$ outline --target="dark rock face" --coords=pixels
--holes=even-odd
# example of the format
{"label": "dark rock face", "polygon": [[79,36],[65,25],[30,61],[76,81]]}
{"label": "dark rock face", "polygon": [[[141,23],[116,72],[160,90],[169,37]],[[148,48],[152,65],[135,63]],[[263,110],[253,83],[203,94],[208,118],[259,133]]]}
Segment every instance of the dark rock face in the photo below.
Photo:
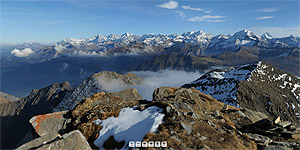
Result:
{"label": "dark rock face", "polygon": [[248,81],[241,81],[239,84],[239,88],[237,92],[237,101],[242,107],[247,108],[261,112],[266,114],[272,118],[280,116],[282,120],[286,120],[294,122],[299,124],[300,116],[300,80],[297,78],[291,75],[276,68],[265,63],[262,63],[252,74]]}
{"label": "dark rock face", "polygon": [[214,70],[204,75],[190,84],[183,85],[186,87],[196,87],[200,91],[204,93],[209,94],[220,101],[228,104],[261,112],[272,118],[279,116],[284,120],[289,120],[295,123],[299,123],[300,115],[299,116],[300,106],[300,80],[292,75],[282,71],[281,70],[263,62],[246,65],[236,68],[220,70]]}
{"label": "dark rock face", "polygon": [[[52,110],[61,100],[64,96],[70,92],[71,88],[68,82],[62,83],[56,83],[44,88],[37,90],[33,90],[30,95],[22,99],[26,103],[17,109],[19,109],[19,113],[12,116],[1,117],[1,138],[2,148],[15,148],[19,144],[23,144],[23,143],[19,143],[30,130],[30,126],[29,119],[35,115],[48,113],[53,111]],[[31,139],[23,140],[23,142],[26,142]]]}

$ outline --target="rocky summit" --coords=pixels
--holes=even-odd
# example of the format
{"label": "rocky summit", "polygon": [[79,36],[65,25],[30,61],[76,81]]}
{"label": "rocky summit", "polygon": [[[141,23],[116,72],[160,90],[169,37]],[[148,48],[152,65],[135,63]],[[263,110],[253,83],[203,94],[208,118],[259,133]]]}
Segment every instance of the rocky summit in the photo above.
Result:
{"label": "rocky summit", "polygon": [[264,62],[259,62],[241,66],[214,70],[207,73],[193,82],[182,87],[160,87],[153,91],[152,100],[144,100],[137,89],[131,87],[142,83],[143,79],[133,74],[120,75],[114,72],[105,71],[97,73],[89,77],[73,89],[68,82],[57,83],[38,90],[32,90],[31,94],[23,99],[3,94],[5,105],[9,106],[9,103],[19,102],[15,109],[11,109],[1,117],[1,137],[2,148],[34,149],[131,149],[130,141],[142,141],[146,142],[159,141],[168,143],[162,148],[175,149],[201,149],[205,150],[214,149],[296,149],[300,147],[300,132],[299,113],[300,83],[299,79]]}
{"label": "rocky summit", "polygon": [[300,98],[300,80],[292,75],[263,62],[256,63],[250,64],[235,68],[214,70],[209,72],[193,82],[182,87],[194,87],[203,93],[208,94],[220,101],[233,106],[241,108],[245,108],[262,112],[272,118],[279,116],[284,120],[293,122],[299,124]]}
{"label": "rocky summit", "polygon": [[[168,149],[265,149],[296,149],[300,146],[299,127],[290,122],[283,121],[279,118],[272,120],[265,114],[253,110],[237,108],[220,102],[208,95],[204,94],[193,88],[188,89],[184,88],[162,87],[157,89],[153,93],[153,101],[144,101],[136,89],[131,89],[119,92],[111,93],[106,93],[102,92],[94,94],[91,97],[84,99],[79,103],[72,110],[37,116],[33,117],[30,122],[34,128],[33,133],[40,135],[33,140],[20,146],[18,149],[44,149],[52,147],[56,149],[68,149],[72,148],[95,149],[101,148],[108,149],[114,149],[129,148],[128,142],[127,138],[134,137],[138,134],[131,135],[126,133],[139,131],[141,122],[148,123],[154,116],[148,115],[152,113],[162,117],[162,122],[159,122],[155,130],[150,130],[141,136],[139,140],[144,141],[166,141]],[[124,119],[119,117],[123,117],[129,121],[125,124],[139,120],[137,123],[122,129],[119,133],[118,129],[123,127],[117,125]],[[139,116],[140,113],[149,117],[143,118],[137,117],[133,120],[126,116],[126,112],[134,116]],[[147,126],[142,126],[143,129],[147,129]],[[120,137],[123,132],[126,136]],[[113,124],[105,124],[110,121]],[[104,139],[101,144],[100,139]],[[108,131],[106,127],[110,127]]]}

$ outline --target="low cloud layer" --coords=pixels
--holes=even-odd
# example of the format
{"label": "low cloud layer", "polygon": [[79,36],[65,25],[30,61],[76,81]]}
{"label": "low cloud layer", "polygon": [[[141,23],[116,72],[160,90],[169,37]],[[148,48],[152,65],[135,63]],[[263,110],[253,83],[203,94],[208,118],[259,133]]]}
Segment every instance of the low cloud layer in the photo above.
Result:
{"label": "low cloud layer", "polygon": [[197,79],[201,76],[203,75],[203,73],[195,72],[178,71],[174,70],[163,70],[161,71],[155,72],[149,71],[145,71],[131,72],[133,73],[143,78],[144,78],[144,80],[142,84],[135,87],[142,96],[143,98],[148,100],[152,100],[152,94],[155,89],[160,87],[162,86],[179,87],[187,83],[189,83]]}
{"label": "low cloud layer", "polygon": [[26,48],[22,50],[15,49],[11,51],[11,54],[15,55],[17,57],[27,57],[32,54],[34,53],[30,48]]}
{"label": "low cloud layer", "polygon": [[152,94],[155,89],[160,87],[162,86],[179,87],[187,83],[189,83],[199,78],[204,73],[194,72],[179,71],[173,70],[164,70],[156,72],[148,71],[137,71],[131,72],[143,78],[144,80],[141,84],[133,86],[126,84],[121,80],[114,79],[109,81],[105,79],[100,78],[97,80],[100,86],[105,90],[111,92],[115,92],[125,90],[125,89],[136,88],[143,98],[148,100],[152,100]]}

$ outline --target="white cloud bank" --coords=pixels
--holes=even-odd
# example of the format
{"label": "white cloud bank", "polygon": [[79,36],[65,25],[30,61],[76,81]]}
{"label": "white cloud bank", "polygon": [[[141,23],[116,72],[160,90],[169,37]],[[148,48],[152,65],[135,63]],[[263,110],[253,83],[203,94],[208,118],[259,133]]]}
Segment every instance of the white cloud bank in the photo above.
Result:
{"label": "white cloud bank", "polygon": [[174,1],[171,1],[158,5],[155,6],[168,9],[176,9],[178,6],[178,2]]}
{"label": "white cloud bank", "polygon": [[30,48],[26,48],[22,50],[15,49],[11,51],[11,54],[15,55],[17,57],[27,57],[32,54],[34,53]]}
{"label": "white cloud bank", "polygon": [[157,72],[149,71],[138,71],[130,72],[137,75],[143,78],[144,80],[141,84],[133,86],[128,84],[125,84],[124,81],[115,79],[109,81],[101,78],[97,79],[98,84],[106,91],[112,92],[116,92],[132,88],[136,88],[143,98],[148,100],[152,100],[152,94],[155,89],[160,87],[162,86],[179,87],[183,85],[191,82],[197,79],[201,76],[203,75],[203,73],[195,72],[191,72],[172,70],[162,70]]}
{"label": "white cloud bank", "polygon": [[254,19],[256,20],[260,20],[271,19],[275,17],[273,16],[262,16]]}
{"label": "white cloud bank", "polygon": [[142,95],[143,98],[148,100],[152,100],[152,94],[155,89],[160,87],[162,86],[179,87],[187,83],[189,83],[197,79],[201,76],[203,75],[203,73],[197,72],[191,72],[172,70],[162,70],[157,72],[147,71],[136,71],[131,73],[133,73],[143,78],[145,78],[144,79],[143,83],[133,88],[137,88],[138,92]]}
{"label": "white cloud bank", "polygon": [[196,16],[192,18],[186,19],[189,21],[195,22],[197,21],[212,22],[224,22],[224,20],[220,20],[226,17],[224,16],[215,16],[209,15],[205,15],[200,17],[198,16]]}

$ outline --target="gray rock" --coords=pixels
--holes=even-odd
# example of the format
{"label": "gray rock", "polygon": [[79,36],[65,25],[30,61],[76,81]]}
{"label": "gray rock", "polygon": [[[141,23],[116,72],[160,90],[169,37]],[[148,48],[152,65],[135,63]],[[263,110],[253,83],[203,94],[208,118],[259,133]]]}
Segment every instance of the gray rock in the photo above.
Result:
{"label": "gray rock", "polygon": [[219,115],[220,117],[220,113],[217,109],[214,113],[214,116],[218,117]]}
{"label": "gray rock", "polygon": [[218,140],[221,142],[222,142],[226,139],[222,137]]}
{"label": "gray rock", "polygon": [[55,133],[50,133],[48,134],[43,136],[39,138],[33,140],[29,142],[24,144],[17,148],[17,150],[21,150],[34,149],[41,146],[54,140],[61,137],[59,134]]}
{"label": "gray rock", "polygon": [[238,111],[238,114],[242,117],[246,117],[246,116],[242,111]]}
{"label": "gray rock", "polygon": [[192,117],[194,119],[198,119],[199,117],[197,113],[192,112],[191,118]]}
{"label": "gray rock", "polygon": [[206,121],[208,122],[208,124],[214,127],[216,127],[216,125],[210,120]]}
{"label": "gray rock", "polygon": [[179,139],[175,136],[171,136],[170,138],[175,140],[180,143],[183,141]]}
{"label": "gray rock", "polygon": [[179,124],[185,129],[189,136],[191,134],[193,127],[186,124],[182,122]]}
{"label": "gray rock", "polygon": [[168,105],[166,108],[167,113],[170,113],[171,109]]}
{"label": "gray rock", "polygon": [[293,149],[284,146],[276,145],[269,145],[269,146],[261,148],[263,150],[291,150]]}
{"label": "gray rock", "polygon": [[197,123],[194,121],[192,121],[188,124],[193,125]]}
{"label": "gray rock", "polygon": [[203,136],[201,136],[200,140],[205,141],[203,140],[208,140],[210,138]]}
{"label": "gray rock", "polygon": [[294,142],[286,142],[278,141],[274,141],[273,140],[272,145],[277,145],[287,147],[295,147],[300,145]]}
{"label": "gray rock", "polygon": [[280,122],[278,125],[285,128],[286,127],[292,124],[290,123],[292,122],[286,121],[282,121],[284,122]]}
{"label": "gray rock", "polygon": [[62,149],[79,150],[91,150],[91,148],[85,138],[79,130],[74,130],[76,131],[73,131],[64,135],[63,134],[63,138],[55,141],[51,143],[44,145],[38,149],[44,150],[49,149]]}
{"label": "gray rock", "polygon": [[262,135],[249,133],[245,133],[247,136],[248,134],[249,139],[250,139],[257,143],[261,145],[266,146],[270,143],[274,141],[273,140],[267,137]]}
{"label": "gray rock", "polygon": [[249,109],[245,109],[245,111],[243,113],[254,123],[261,120],[266,119],[268,119],[268,116],[260,112],[254,111]]}
{"label": "gray rock", "polygon": [[193,111],[193,110],[188,104],[184,103],[180,103],[180,107],[189,111]]}

